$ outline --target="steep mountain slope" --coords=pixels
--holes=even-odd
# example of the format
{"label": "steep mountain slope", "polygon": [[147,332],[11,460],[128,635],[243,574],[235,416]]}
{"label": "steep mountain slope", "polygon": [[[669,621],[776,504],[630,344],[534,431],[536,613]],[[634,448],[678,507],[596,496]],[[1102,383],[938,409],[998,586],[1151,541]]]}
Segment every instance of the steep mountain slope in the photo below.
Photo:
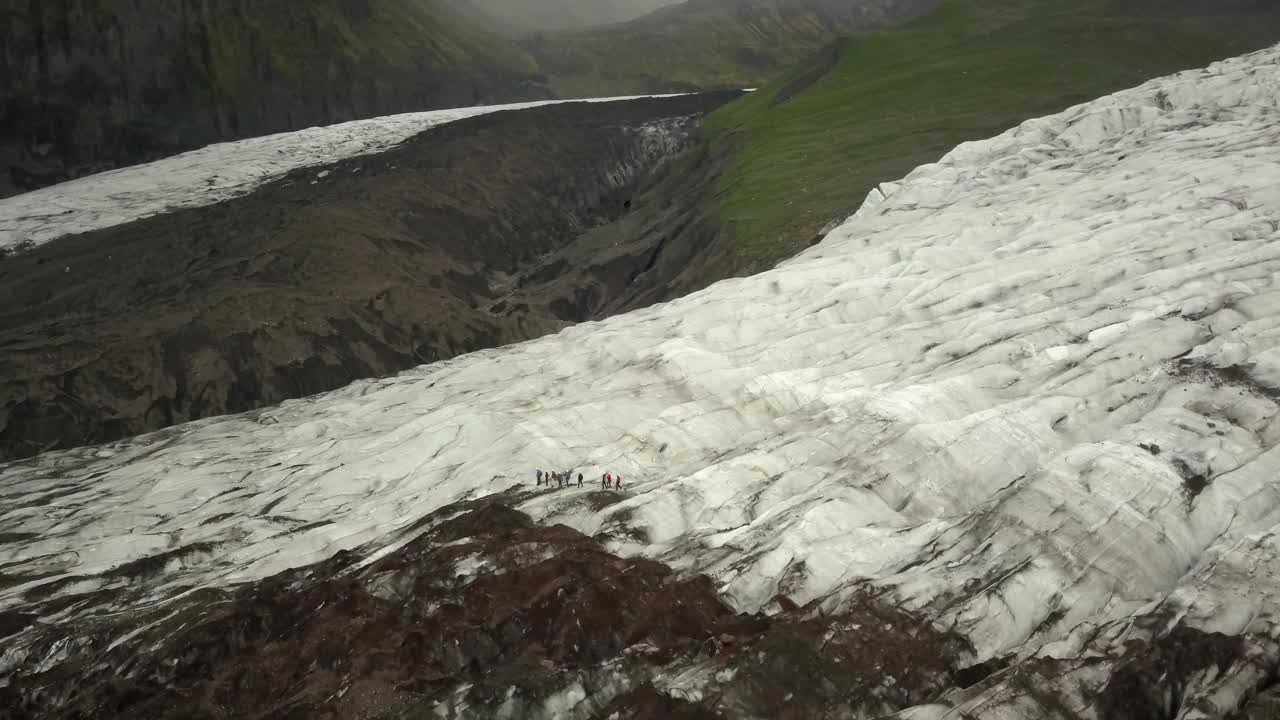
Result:
{"label": "steep mountain slope", "polygon": [[[624,215],[651,172],[689,143],[699,116],[735,97],[727,94],[562,104],[456,119],[384,152],[301,169],[229,201],[177,209],[199,198],[216,199],[240,190],[242,180],[268,174],[290,148],[316,153],[360,145],[356,138],[390,124],[393,138],[413,121],[395,118],[225,146],[35,194],[34,206],[21,196],[0,204],[0,215],[39,238],[63,230],[103,228],[43,245],[0,263],[0,457],[26,457],[41,451],[107,441],[213,415],[243,411],[475,350],[527,339],[610,310],[614,302],[658,281],[656,272],[635,281],[653,263],[653,248],[600,243],[586,231]],[[207,193],[205,172],[228,185]],[[105,191],[98,204],[78,193]],[[476,111],[432,113],[443,120]]]}
{"label": "steep mountain slope", "polygon": [[914,23],[840,41],[777,81],[712,117],[707,126],[728,161],[718,183],[719,261],[725,272],[748,272],[767,268],[807,246],[824,227],[856,209],[856,200],[887,178],[897,177],[920,164],[936,160],[956,144],[985,137],[1032,117],[1040,116],[1159,75],[1252,50],[1280,40],[1280,8],[1273,2],[1189,0],[1173,3],[1137,0],[946,0],[938,9]]}
{"label": "steep mountain slope", "polygon": [[512,34],[520,34],[539,31],[578,29],[628,21],[683,0],[449,0],[455,8],[484,25]]}
{"label": "steep mountain slope", "polygon": [[113,167],[139,162],[214,142],[398,112],[549,96],[532,59],[507,41],[471,23],[440,0],[310,0],[306,2],[219,0],[197,3],[128,3],[97,0],[49,0],[29,3],[6,3],[0,14],[0,196]]}
{"label": "steep mountain slope", "polygon": [[610,94],[715,87],[746,88],[852,30],[882,25],[918,16],[937,4],[938,0],[689,0],[622,25],[588,31],[537,34],[524,39],[523,44],[552,79],[555,89],[566,96],[593,96],[610,87]]}
{"label": "steep mountain slope", "polygon": [[[174,717],[196,707],[254,717],[330,712],[335,717],[721,718],[898,717],[907,720],[1251,719],[1273,717],[1280,673],[1280,490],[1280,47],[1149,83],[960,147],[878,192],[821,243],[768,273],[724,282],[676,301],[246,415],[204,421],[138,439],[0,467],[2,712],[23,716]],[[588,476],[621,472],[623,491],[535,488],[533,469],[570,467]],[[498,492],[507,511],[473,501]]]}

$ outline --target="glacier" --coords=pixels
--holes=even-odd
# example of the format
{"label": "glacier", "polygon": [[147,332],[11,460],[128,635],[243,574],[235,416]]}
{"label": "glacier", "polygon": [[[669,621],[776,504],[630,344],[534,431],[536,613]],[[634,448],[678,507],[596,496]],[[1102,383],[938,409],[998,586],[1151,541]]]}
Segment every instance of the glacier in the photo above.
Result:
{"label": "glacier", "polygon": [[[182,208],[209,205],[247,194],[264,184],[296,170],[387,150],[432,127],[494,112],[513,111],[569,102],[599,103],[675,95],[652,95],[563,100],[550,100],[458,108],[398,114],[216,144],[149,163],[101,173],[0,200],[0,249],[38,245],[61,237],[106,228]],[[330,171],[319,171],[311,182],[322,182]]]}
{"label": "glacier", "polygon": [[[859,212],[809,250],[764,274],[725,281],[687,297],[521,344],[472,354],[245,415],[206,420],[115,444],[47,455],[0,469],[0,569],[25,580],[0,590],[0,610],[22,609],[33,589],[54,597],[125,586],[135,603],[159,603],[199,589],[249,582],[355,549],[370,563],[413,540],[416,521],[449,504],[533,484],[535,468],[572,469],[588,476],[587,488],[534,492],[518,508],[537,519],[608,539],[609,550],[709,576],[734,609],[775,613],[780,597],[836,613],[869,588],[969,641],[975,664],[1000,658],[1009,669],[899,715],[904,718],[1100,717],[1092,702],[1136,639],[1155,645],[1177,627],[1247,639],[1251,661],[1203,671],[1183,692],[1176,718],[1224,717],[1260,686],[1280,660],[1280,112],[1279,47],[1144,84],[969,144],[873,192]],[[627,499],[597,510],[591,478],[621,473]],[[38,659],[24,656],[21,636],[7,640],[0,673]],[[141,579],[123,578],[111,570],[152,558],[164,571]],[[79,609],[43,621],[71,624]],[[702,691],[671,680],[673,694]]]}

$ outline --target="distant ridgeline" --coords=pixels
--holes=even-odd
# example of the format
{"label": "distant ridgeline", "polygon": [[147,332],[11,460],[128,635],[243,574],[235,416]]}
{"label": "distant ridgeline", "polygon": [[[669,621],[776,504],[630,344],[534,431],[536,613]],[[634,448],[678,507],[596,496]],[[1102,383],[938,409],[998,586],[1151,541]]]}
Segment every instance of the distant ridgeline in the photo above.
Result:
{"label": "distant ridgeline", "polygon": [[663,7],[681,2],[683,0],[450,0],[451,4],[462,13],[489,27],[514,35],[532,32],[577,29],[624,22],[631,20]]}
{"label": "distant ridgeline", "polygon": [[538,33],[522,39],[522,44],[538,61],[558,93],[570,96],[714,87],[739,88],[757,84],[852,31],[882,27],[917,17],[935,8],[941,0],[688,0],[621,25],[558,33]]}
{"label": "distant ridgeline", "polygon": [[112,167],[148,160],[213,142],[412,110],[551,97],[532,59],[504,39],[470,22],[440,0],[212,0],[168,3],[107,0],[42,0],[4,3],[0,17],[0,197]]}

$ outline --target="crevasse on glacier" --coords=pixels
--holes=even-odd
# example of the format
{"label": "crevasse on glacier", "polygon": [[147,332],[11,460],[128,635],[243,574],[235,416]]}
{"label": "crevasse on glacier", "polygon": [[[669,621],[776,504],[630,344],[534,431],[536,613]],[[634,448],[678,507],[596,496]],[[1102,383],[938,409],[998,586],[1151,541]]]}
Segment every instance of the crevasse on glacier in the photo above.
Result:
{"label": "crevasse on glacier", "polygon": [[[207,421],[102,448],[56,454],[0,468],[0,530],[25,537],[0,549],[7,571],[45,578],[0,592],[0,607],[17,607],[30,586],[77,577],[59,593],[116,582],[94,577],[122,563],[204,543],[219,543],[219,553],[175,559],[142,589],[159,597],[174,588],[252,580],[353,547],[376,551],[423,514],[457,500],[532,482],[535,467],[607,468],[628,477],[629,499],[597,512],[577,489],[538,496],[521,508],[539,519],[614,534],[614,549],[711,575],[738,609],[765,609],[777,594],[835,609],[867,584],[971,640],[975,662],[1008,654],[1055,663],[1060,702],[1090,717],[1089,699],[1128,639],[1156,636],[1177,621],[1200,630],[1259,638],[1257,651],[1274,661],[1280,546],[1280,48],[1141,85],[958,149],[873,194],[861,211],[814,248],[766,274],[724,282],[682,299],[516,346],[485,351],[256,413]],[[1034,699],[1015,682],[998,678],[902,717],[1036,717]],[[1208,717],[1237,701],[1263,670],[1241,666],[1190,688],[1203,703],[1179,717]]]}

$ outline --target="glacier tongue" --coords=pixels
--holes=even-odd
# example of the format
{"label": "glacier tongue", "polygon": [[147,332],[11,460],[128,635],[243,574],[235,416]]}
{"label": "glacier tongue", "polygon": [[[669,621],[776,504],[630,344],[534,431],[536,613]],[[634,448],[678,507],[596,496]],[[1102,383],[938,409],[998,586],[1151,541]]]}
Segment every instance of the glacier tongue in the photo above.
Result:
{"label": "glacier tongue", "polygon": [[[655,95],[562,101],[557,100],[468,107],[399,114],[216,144],[154,162],[92,175],[9,198],[0,199],[0,248],[47,242],[66,235],[92,231],[183,208],[209,205],[250,193],[258,187],[298,169],[385,151],[432,127],[494,112],[525,109],[566,102],[611,102]],[[312,183],[322,181],[331,174],[328,170],[315,173]]]}
{"label": "glacier tongue", "polygon": [[[726,281],[685,298],[524,344],[474,354],[248,415],[205,421],[102,448],[54,454],[0,468],[0,531],[18,539],[0,547],[0,567],[23,582],[0,592],[0,609],[20,607],[31,588],[68,594],[128,582],[150,593],[252,580],[357,547],[378,548],[432,509],[532,481],[535,467],[582,471],[589,487],[541,493],[520,508],[537,518],[608,536],[616,552],[654,557],[682,570],[708,573],[740,610],[771,609],[778,595],[835,611],[868,585],[971,640],[975,662],[1011,653],[1068,663],[1080,688],[1097,688],[1107,677],[1081,658],[1116,652],[1140,631],[1155,639],[1175,620],[1204,632],[1263,636],[1274,631],[1280,569],[1280,101],[1279,47],[1156,81],[975,142],[875,193],[872,202],[813,249],[760,276]],[[994,686],[903,717],[947,717],[953,701],[974,717],[1037,717],[1011,688]],[[1204,680],[1196,689],[1210,703],[1247,693],[1255,678],[1242,670],[1231,680]],[[596,510],[593,485],[605,471],[623,475],[626,499]],[[111,570],[151,557],[165,570],[145,581],[123,580]]]}

